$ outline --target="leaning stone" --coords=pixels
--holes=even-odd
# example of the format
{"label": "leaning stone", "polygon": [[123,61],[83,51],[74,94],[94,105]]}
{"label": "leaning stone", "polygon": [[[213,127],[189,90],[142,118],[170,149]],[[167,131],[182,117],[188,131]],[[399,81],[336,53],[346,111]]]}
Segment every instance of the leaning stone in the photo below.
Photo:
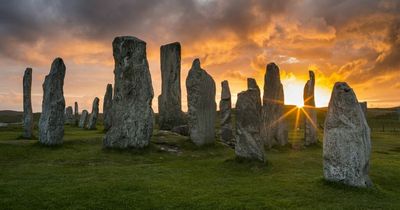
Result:
{"label": "leaning stone", "polygon": [[73,114],[73,110],[72,106],[68,106],[65,111],[65,123],[69,125],[71,125],[75,124],[75,118]]}
{"label": "leaning stone", "polygon": [[195,59],[189,72],[186,81],[187,94],[188,102],[188,119],[190,138],[195,145],[200,146],[209,144],[213,144],[215,140],[215,125],[216,111],[215,94],[216,90],[215,87],[215,83],[213,79],[206,71],[201,68],[199,59]]}
{"label": "leaning stone", "polygon": [[153,112],[152,108],[153,90],[150,72],[146,55],[146,43],[138,38],[126,36],[124,37],[116,37],[113,42],[113,54],[115,63],[114,96],[112,107],[112,114],[111,127],[107,132],[103,142],[104,147],[119,148],[126,148],[130,147],[137,148],[142,148],[149,145],[153,130]]}
{"label": "leaning stone", "polygon": [[113,92],[112,85],[110,84],[108,84],[106,90],[103,103],[103,112],[104,126],[104,130],[106,131],[110,129],[112,120],[112,90]]}
{"label": "leaning stone", "polygon": [[92,111],[89,117],[89,122],[88,120],[87,128],[90,130],[95,130],[96,128],[97,121],[99,112],[99,98],[95,97],[92,107]]}
{"label": "leaning stone", "polygon": [[369,177],[369,162],[371,151],[370,129],[355,95],[352,89],[345,82],[337,82],[334,86],[329,104],[324,129],[323,152],[323,168],[325,179],[329,181],[340,182],[348,185],[360,187],[368,187],[373,185]]}
{"label": "leaning stone", "polygon": [[261,139],[260,133],[262,124],[261,113],[262,112],[261,101],[259,93],[255,88],[251,88],[238,94],[238,98],[236,104],[236,139],[235,152],[238,157],[260,161],[265,162],[264,144]]}
{"label": "leaning stone", "polygon": [[288,144],[288,133],[286,121],[284,117],[284,97],[283,86],[280,79],[280,72],[278,67],[275,63],[271,63],[267,65],[264,81],[263,112],[263,127],[261,135],[265,145],[269,147],[276,145],[282,146]]}
{"label": "leaning stone", "polygon": [[89,115],[87,110],[83,110],[79,121],[79,127],[81,128],[85,128],[87,124],[88,119],[88,115]]}
{"label": "leaning stone", "polygon": [[31,96],[32,76],[32,68],[26,68],[23,79],[23,111],[24,109],[23,118],[23,135],[22,133],[23,138],[31,139],[33,136],[33,114],[31,100]]}
{"label": "leaning stone", "polygon": [[230,146],[234,146],[235,142],[234,136],[233,135],[231,117],[231,95],[228,81],[226,80],[225,80],[221,82],[221,99],[219,104],[220,114],[221,138],[222,142]]}
{"label": "leaning stone", "polygon": [[161,46],[160,50],[161,70],[162,86],[161,90],[161,94],[158,98],[159,120],[159,128],[162,130],[169,130],[176,126],[183,124],[183,115],[181,107],[181,85],[180,81],[181,63],[181,47],[179,42],[173,43]]}
{"label": "leaning stone", "polygon": [[64,124],[65,118],[64,114],[65,108],[65,101],[64,97],[63,92],[64,81],[66,68],[62,59],[57,57],[52,63],[50,73],[46,76],[45,81],[43,85],[43,91],[42,112],[40,117],[39,126],[39,142],[46,145],[58,145],[63,143],[64,129]]}
{"label": "leaning stone", "polygon": [[305,86],[303,94],[304,106],[303,110],[304,110],[305,119],[304,130],[305,128],[304,137],[304,145],[307,146],[314,144],[316,144],[318,140],[317,127],[317,115],[315,105],[315,97],[314,93],[315,85],[315,76],[313,71],[309,71],[309,77],[310,77]]}

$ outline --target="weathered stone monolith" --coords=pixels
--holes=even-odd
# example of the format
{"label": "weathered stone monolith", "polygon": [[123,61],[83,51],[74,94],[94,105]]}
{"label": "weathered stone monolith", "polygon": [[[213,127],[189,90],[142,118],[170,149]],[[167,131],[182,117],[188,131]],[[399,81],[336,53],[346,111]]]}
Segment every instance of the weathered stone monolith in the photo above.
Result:
{"label": "weathered stone monolith", "polygon": [[114,94],[113,98],[111,127],[107,132],[103,142],[104,147],[121,148],[126,148],[130,147],[137,148],[142,148],[148,146],[153,132],[153,110],[151,105],[153,97],[153,90],[150,72],[146,55],[146,43],[138,38],[126,36],[124,37],[116,37],[113,42],[113,54],[115,63],[114,78]]}
{"label": "weathered stone monolith", "polygon": [[215,141],[215,127],[216,109],[215,96],[216,92],[215,83],[213,79],[206,71],[201,68],[199,59],[195,59],[192,64],[191,68],[186,79],[187,96],[188,106],[188,116],[189,132],[190,138],[195,145],[200,146],[209,144],[213,144]]}
{"label": "weathered stone monolith", "polygon": [[87,126],[87,129],[91,130],[95,130],[96,128],[97,121],[99,113],[99,98],[95,97],[94,101],[93,102],[91,115],[90,113],[88,122]]}
{"label": "weathered stone monolith", "polygon": [[232,129],[231,114],[231,105],[232,107],[231,99],[231,95],[228,81],[226,80],[225,80],[221,82],[221,99],[219,105],[220,115],[221,137],[221,141],[226,144],[230,146],[234,146],[235,142],[235,140]]}
{"label": "weathered stone monolith", "polygon": [[66,68],[62,59],[57,57],[52,63],[50,73],[47,75],[43,84],[43,91],[42,112],[40,117],[39,126],[39,142],[46,145],[58,145],[63,143],[64,129],[65,113],[64,115],[65,107],[65,101],[63,93],[63,88]]}
{"label": "weathered stone monolith", "polygon": [[88,112],[87,110],[83,110],[79,121],[79,125],[77,125],[81,128],[85,128],[87,124],[88,118],[89,113]]}
{"label": "weathered stone monolith", "polygon": [[23,111],[24,109],[23,118],[23,132],[22,137],[27,139],[31,139],[33,136],[33,114],[31,100],[31,96],[32,76],[32,68],[26,68],[23,78]]}
{"label": "weathered stone monolith", "polygon": [[161,46],[160,50],[161,72],[162,83],[161,94],[158,98],[159,120],[159,128],[162,130],[170,130],[174,127],[180,125],[184,123],[182,110],[181,105],[181,85],[180,81],[181,63],[181,47],[179,42],[173,43]]}
{"label": "weathered stone monolith", "polygon": [[311,145],[316,144],[318,140],[317,125],[317,115],[315,105],[315,97],[314,93],[315,87],[315,76],[313,71],[309,71],[309,79],[306,84],[304,88],[303,96],[304,104],[303,111],[304,109],[304,127],[304,145],[307,146]]}
{"label": "weathered stone monolith", "polygon": [[329,181],[340,182],[348,185],[360,187],[368,187],[373,185],[368,176],[369,170],[369,162],[371,151],[370,129],[355,95],[352,89],[345,82],[337,82],[334,86],[328,108],[324,129],[323,152],[323,168],[325,179]]}
{"label": "weathered stone monolith", "polygon": [[71,125],[75,124],[75,118],[73,114],[73,110],[72,106],[68,106],[65,110],[65,123],[69,125]]}
{"label": "weathered stone monolith", "polygon": [[265,145],[269,147],[276,145],[282,146],[288,144],[288,132],[286,123],[286,119],[284,117],[284,97],[283,86],[280,79],[280,72],[278,67],[275,63],[271,63],[267,65],[264,81],[263,109],[262,118],[263,116],[263,125],[262,132],[261,136],[263,140]]}
{"label": "weathered stone monolith", "polygon": [[104,130],[106,131],[110,129],[112,121],[112,90],[113,92],[112,84],[108,84],[106,90],[106,91],[103,102],[103,112]]}
{"label": "weathered stone monolith", "polygon": [[238,98],[236,104],[236,139],[235,152],[238,157],[249,159],[256,160],[264,162],[265,160],[264,144],[260,136],[261,132],[262,121],[261,114],[262,113],[261,100],[259,92],[255,87],[249,89],[238,94]]}
{"label": "weathered stone monolith", "polygon": [[75,122],[75,126],[78,126],[79,124],[79,113],[78,102],[75,102],[74,107],[74,112]]}
{"label": "weathered stone monolith", "polygon": [[362,110],[365,117],[367,117],[367,102],[360,102],[359,104]]}

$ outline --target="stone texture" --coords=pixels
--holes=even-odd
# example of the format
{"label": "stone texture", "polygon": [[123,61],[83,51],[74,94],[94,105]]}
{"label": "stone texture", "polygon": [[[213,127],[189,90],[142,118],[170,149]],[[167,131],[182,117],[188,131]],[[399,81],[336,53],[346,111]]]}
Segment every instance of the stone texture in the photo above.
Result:
{"label": "stone texture", "polygon": [[31,139],[33,136],[33,114],[31,100],[31,96],[32,76],[32,68],[26,68],[23,78],[23,111],[24,109],[23,118],[23,135],[22,133],[23,138]]}
{"label": "stone texture", "polygon": [[373,185],[368,176],[369,168],[369,162],[371,150],[370,130],[366,120],[357,100],[356,96],[352,89],[344,82],[337,82],[334,86],[329,104],[324,128],[323,159],[323,165],[324,176],[326,180],[343,183],[348,185],[360,187],[368,187]]}
{"label": "stone texture", "polygon": [[260,96],[260,89],[255,79],[253,78],[247,78],[247,85],[248,89],[254,89],[258,91]]}
{"label": "stone texture", "polygon": [[66,68],[62,59],[57,57],[52,63],[50,73],[47,75],[43,84],[43,92],[42,111],[39,122],[39,142],[46,145],[58,145],[63,143],[64,129],[65,113],[64,115],[65,107],[65,101],[63,93],[64,80],[65,76]]}
{"label": "stone texture", "polygon": [[72,106],[68,106],[65,110],[65,123],[70,125],[74,125],[75,123],[75,117],[73,113],[73,109]]}
{"label": "stone texture", "polygon": [[79,121],[79,125],[77,125],[81,128],[85,128],[87,124],[88,118],[89,113],[88,112],[87,110],[83,110]]}
{"label": "stone texture", "polygon": [[116,37],[113,42],[113,54],[115,63],[114,78],[114,95],[112,107],[112,114],[111,127],[107,132],[103,142],[105,147],[120,148],[126,148],[130,147],[137,148],[142,148],[148,146],[153,132],[153,111],[151,106],[153,97],[153,90],[150,72],[146,55],[146,43],[138,38],[126,36],[124,37]]}
{"label": "stone texture", "polygon": [[191,68],[186,79],[187,96],[188,106],[188,120],[190,139],[198,146],[213,144],[215,141],[215,125],[216,111],[215,94],[216,92],[215,83],[213,79],[206,71],[201,68],[199,59],[195,59],[192,64]]}
{"label": "stone texture", "polygon": [[184,136],[189,136],[189,129],[188,125],[178,125],[180,126],[176,126],[170,130],[173,131],[171,132],[177,133]]}
{"label": "stone texture", "polygon": [[76,101],[74,104],[74,112],[75,122],[75,126],[78,126],[79,122],[79,111],[78,104]]}
{"label": "stone texture", "polygon": [[87,127],[89,130],[95,130],[96,128],[97,121],[99,113],[99,98],[95,97],[94,102],[93,100],[92,110],[91,114],[90,114],[88,122]]}
{"label": "stone texture", "polygon": [[181,63],[181,47],[179,42],[173,43],[161,46],[160,50],[161,72],[162,83],[161,94],[158,98],[159,120],[159,128],[162,130],[169,130],[178,125],[182,125],[184,121],[183,116],[181,105],[181,85],[180,81]]}
{"label": "stone texture", "polygon": [[226,144],[230,146],[234,146],[235,142],[235,141],[232,129],[231,114],[231,105],[232,107],[231,99],[231,95],[228,81],[226,80],[225,80],[221,82],[221,99],[219,105],[220,115],[221,137],[221,141]]}
{"label": "stone texture", "polygon": [[367,102],[360,102],[359,104],[362,110],[365,117],[367,117]]}
{"label": "stone texture", "polygon": [[311,145],[316,144],[318,140],[317,125],[317,115],[315,105],[315,99],[314,95],[315,85],[315,76],[313,71],[309,71],[309,79],[306,83],[304,89],[303,95],[304,105],[303,109],[304,111],[304,130],[305,128],[304,135],[304,145],[307,146]]}
{"label": "stone texture", "polygon": [[103,108],[104,127],[105,132],[106,131],[109,130],[111,126],[112,120],[112,90],[113,92],[112,84],[108,84],[106,90],[105,97],[104,95]]}
{"label": "stone texture", "polygon": [[265,162],[264,144],[261,138],[261,128],[262,124],[261,111],[262,113],[261,99],[259,93],[256,88],[252,88],[238,94],[238,98],[236,104],[236,139],[235,152],[238,157],[255,160]]}
{"label": "stone texture", "polygon": [[284,117],[284,96],[283,87],[280,78],[280,72],[278,67],[275,63],[271,63],[267,65],[264,81],[263,109],[262,117],[263,119],[263,127],[261,136],[265,145],[269,147],[276,145],[282,146],[288,144],[288,133],[286,121]]}

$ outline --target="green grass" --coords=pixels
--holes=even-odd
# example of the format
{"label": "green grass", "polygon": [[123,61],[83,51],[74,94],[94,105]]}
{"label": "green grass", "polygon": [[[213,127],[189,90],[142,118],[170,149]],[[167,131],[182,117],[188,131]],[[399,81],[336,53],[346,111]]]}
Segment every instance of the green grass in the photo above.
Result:
{"label": "green grass", "polygon": [[[360,189],[323,181],[322,172],[322,145],[305,148],[301,146],[302,130],[291,130],[289,137],[292,144],[297,146],[293,148],[288,147],[276,148],[267,151],[268,164],[236,160],[233,150],[218,143],[204,148],[197,148],[185,137],[155,130],[150,147],[144,150],[110,150],[102,148],[102,127],[92,131],[66,126],[64,145],[55,148],[42,146],[35,140],[18,140],[22,130],[19,126],[0,128],[0,209],[178,209],[276,209],[280,208],[293,209],[400,209],[400,133],[395,131],[382,132],[375,128],[372,134],[373,150],[371,160],[370,176],[375,186],[371,189]],[[375,121],[380,119],[370,117],[370,124],[380,126]],[[398,127],[397,123],[389,118],[384,122],[389,121]],[[167,152],[164,148],[172,148],[173,152]],[[291,123],[290,128],[295,128]]]}

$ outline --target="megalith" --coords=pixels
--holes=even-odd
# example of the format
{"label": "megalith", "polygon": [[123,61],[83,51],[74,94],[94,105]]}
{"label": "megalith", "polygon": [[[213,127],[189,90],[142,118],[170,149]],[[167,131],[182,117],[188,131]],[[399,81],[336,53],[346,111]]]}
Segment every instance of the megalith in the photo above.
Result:
{"label": "megalith", "polygon": [[228,81],[226,80],[225,80],[221,82],[221,97],[219,105],[220,115],[221,138],[221,141],[226,144],[230,146],[234,146],[235,142],[234,136],[233,135],[231,117],[231,108],[232,104],[231,99],[231,94]]}
{"label": "megalith", "polygon": [[26,68],[23,78],[23,128],[23,132],[22,137],[27,139],[31,139],[33,136],[33,115],[31,97],[32,76],[32,68]]}
{"label": "megalith", "polygon": [[88,118],[89,113],[88,112],[87,110],[83,110],[79,121],[79,125],[77,125],[81,128],[85,128],[87,124]]}
{"label": "megalith", "polygon": [[69,125],[74,125],[75,123],[75,117],[73,113],[73,109],[72,106],[68,106],[65,110],[65,123]]}
{"label": "megalith", "polygon": [[87,129],[91,130],[95,130],[96,128],[97,121],[99,113],[99,99],[100,98],[96,97],[95,98],[92,105],[92,111],[90,115],[89,114],[89,119],[87,125]]}
{"label": "megalith", "polygon": [[307,146],[311,145],[316,144],[318,140],[317,125],[317,115],[315,105],[315,96],[314,92],[315,88],[315,76],[313,71],[309,71],[309,79],[306,83],[304,89],[303,95],[304,105],[303,109],[304,111],[304,145]]}
{"label": "megalith", "polygon": [[103,102],[103,113],[104,129],[105,131],[109,130],[111,126],[112,112],[112,93],[113,91],[112,84],[108,84],[106,88],[106,91]]}

